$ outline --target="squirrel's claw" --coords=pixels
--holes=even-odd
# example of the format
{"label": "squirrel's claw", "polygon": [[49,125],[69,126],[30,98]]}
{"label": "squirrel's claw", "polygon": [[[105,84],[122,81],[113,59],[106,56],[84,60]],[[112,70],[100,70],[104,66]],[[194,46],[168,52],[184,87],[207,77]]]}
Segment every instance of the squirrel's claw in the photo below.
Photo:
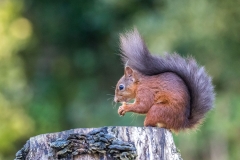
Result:
{"label": "squirrel's claw", "polygon": [[124,116],[126,112],[124,109],[124,106],[120,106],[118,110],[118,114],[121,116]]}

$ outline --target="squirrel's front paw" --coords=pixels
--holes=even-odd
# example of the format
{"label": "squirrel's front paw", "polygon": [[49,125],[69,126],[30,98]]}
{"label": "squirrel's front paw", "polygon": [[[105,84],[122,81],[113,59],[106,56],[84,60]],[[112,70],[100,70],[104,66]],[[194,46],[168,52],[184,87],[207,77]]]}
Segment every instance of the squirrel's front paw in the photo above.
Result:
{"label": "squirrel's front paw", "polygon": [[118,112],[118,113],[120,116],[124,116],[126,112],[124,103],[123,105],[119,107]]}

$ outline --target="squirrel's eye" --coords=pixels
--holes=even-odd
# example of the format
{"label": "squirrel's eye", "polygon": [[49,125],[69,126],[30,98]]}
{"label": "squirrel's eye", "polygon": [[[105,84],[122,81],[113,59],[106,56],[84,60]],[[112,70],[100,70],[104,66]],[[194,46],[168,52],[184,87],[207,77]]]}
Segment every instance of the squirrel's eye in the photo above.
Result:
{"label": "squirrel's eye", "polygon": [[124,89],[124,85],[122,84],[119,85],[119,90],[123,90]]}

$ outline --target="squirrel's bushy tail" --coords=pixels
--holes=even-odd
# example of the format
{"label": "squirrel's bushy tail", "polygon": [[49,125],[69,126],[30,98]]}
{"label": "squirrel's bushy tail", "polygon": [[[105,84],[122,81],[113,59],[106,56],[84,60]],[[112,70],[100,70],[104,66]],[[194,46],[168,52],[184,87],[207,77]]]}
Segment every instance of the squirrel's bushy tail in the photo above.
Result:
{"label": "squirrel's bushy tail", "polygon": [[193,58],[183,58],[177,54],[167,54],[164,56],[159,56],[151,55],[136,28],[132,31],[120,36],[120,40],[121,54],[123,62],[128,66],[138,71],[143,74],[148,75],[155,75],[160,74],[166,72],[172,72],[176,74],[183,79],[188,88],[190,95],[190,103],[191,107],[190,112],[190,116],[188,117],[188,121],[186,125],[187,128],[192,128],[196,125],[202,122],[205,114],[212,108],[214,99],[214,89],[210,78],[205,71],[204,67],[199,66]]}

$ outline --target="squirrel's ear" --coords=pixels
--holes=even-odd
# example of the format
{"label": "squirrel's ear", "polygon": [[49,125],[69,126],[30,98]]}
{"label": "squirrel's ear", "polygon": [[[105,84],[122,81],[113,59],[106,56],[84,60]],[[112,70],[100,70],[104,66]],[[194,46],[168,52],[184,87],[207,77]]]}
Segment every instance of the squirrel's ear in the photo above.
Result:
{"label": "squirrel's ear", "polygon": [[125,76],[130,78],[133,82],[135,82],[137,77],[136,76],[134,71],[131,67],[127,66],[125,68]]}
{"label": "squirrel's ear", "polygon": [[129,77],[133,76],[133,69],[127,66],[125,68],[125,76]]}

